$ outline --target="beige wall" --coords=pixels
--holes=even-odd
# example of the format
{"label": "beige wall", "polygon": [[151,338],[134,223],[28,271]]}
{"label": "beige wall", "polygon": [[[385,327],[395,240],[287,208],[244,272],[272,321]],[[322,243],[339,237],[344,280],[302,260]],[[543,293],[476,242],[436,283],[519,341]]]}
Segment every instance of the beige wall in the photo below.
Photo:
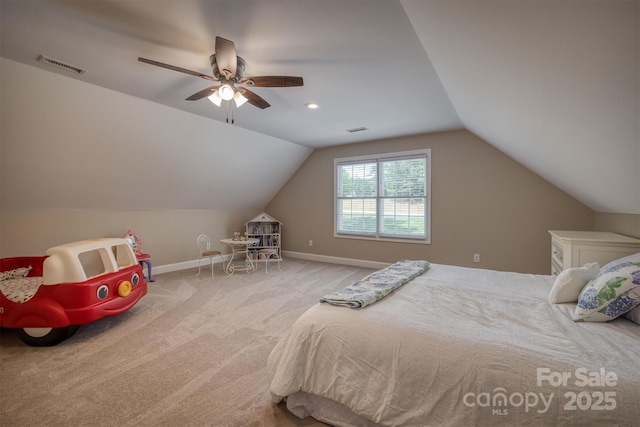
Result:
{"label": "beige wall", "polygon": [[[261,209],[282,186],[313,150],[306,147],[114,91],[33,67],[0,58],[0,205],[3,209],[20,210],[79,209],[160,211],[164,209],[205,210]],[[258,180],[253,172],[264,165],[269,165],[268,173],[261,173]]]}
{"label": "beige wall", "polygon": [[595,213],[595,231],[606,231],[613,232],[636,238],[640,238],[640,215],[632,214],[599,213]]}
{"label": "beige wall", "polygon": [[[309,148],[154,103],[6,59],[0,57],[0,209],[0,256],[42,255],[50,246],[95,237],[122,236],[129,228],[139,234],[155,266],[173,264],[196,259],[198,255],[195,240],[200,233],[207,233],[217,245],[220,238],[242,230],[245,222],[255,216],[311,152]],[[248,168],[247,152],[270,165],[272,170],[256,181],[255,174],[237,173]]]}
{"label": "beige wall", "polygon": [[[315,151],[265,208],[266,212],[283,222],[283,250],[383,262],[391,262],[403,258],[422,258],[432,262],[493,269],[546,274],[550,273],[550,237],[547,230],[556,229],[594,230],[594,212],[468,131],[453,131],[326,148]],[[334,238],[333,233],[333,158],[408,150],[432,148],[432,220],[431,225],[432,237],[430,245],[382,242]],[[473,253],[481,254],[481,263],[473,263]],[[313,247],[308,246],[309,239],[313,240]]]}
{"label": "beige wall", "polygon": [[144,211],[90,210],[12,211],[3,211],[0,220],[0,257],[35,255],[42,255],[47,248],[60,244],[97,237],[120,237],[130,229],[141,237],[144,250],[152,255],[153,266],[171,264],[198,259],[196,238],[200,233],[208,234],[214,247],[221,249],[224,253],[229,252],[218,243],[220,239],[231,236],[234,231],[244,230],[244,223],[261,212],[249,209],[237,209],[235,210],[166,210]]}

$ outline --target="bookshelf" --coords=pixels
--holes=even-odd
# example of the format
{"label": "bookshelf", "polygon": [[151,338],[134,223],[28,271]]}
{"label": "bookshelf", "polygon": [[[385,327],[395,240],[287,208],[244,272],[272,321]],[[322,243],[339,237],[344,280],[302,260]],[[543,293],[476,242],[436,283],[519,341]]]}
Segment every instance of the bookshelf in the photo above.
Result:
{"label": "bookshelf", "polygon": [[248,256],[255,262],[278,261],[282,260],[281,251],[282,223],[264,212],[245,223],[245,230],[248,238],[254,238],[260,241],[256,244],[248,249]]}

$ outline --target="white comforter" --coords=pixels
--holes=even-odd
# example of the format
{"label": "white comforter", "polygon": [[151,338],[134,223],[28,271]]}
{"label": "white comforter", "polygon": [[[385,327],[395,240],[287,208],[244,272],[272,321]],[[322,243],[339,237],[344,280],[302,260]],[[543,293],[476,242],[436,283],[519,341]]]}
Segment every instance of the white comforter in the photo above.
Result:
{"label": "white comforter", "polygon": [[576,323],[570,318],[576,304],[550,305],[547,299],[554,277],[502,272],[432,264],[431,269],[376,304],[358,310],[318,303],[300,317],[273,350],[267,362],[275,402],[300,391],[330,399],[344,405],[363,418],[384,425],[599,425],[640,425],[640,327],[624,318],[607,323]]}

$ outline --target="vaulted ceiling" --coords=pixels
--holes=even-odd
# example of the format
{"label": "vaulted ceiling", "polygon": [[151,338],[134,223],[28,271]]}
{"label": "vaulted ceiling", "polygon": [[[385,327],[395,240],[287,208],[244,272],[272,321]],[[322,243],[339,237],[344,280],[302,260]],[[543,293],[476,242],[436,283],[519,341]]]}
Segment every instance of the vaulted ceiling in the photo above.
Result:
{"label": "vaulted ceiling", "polygon": [[[406,0],[395,1],[277,0],[208,0],[130,1],[2,0],[0,4],[0,55],[5,58],[222,123],[232,114],[236,127],[306,148],[315,148],[397,136],[466,128],[596,211],[640,214],[640,9],[638,0],[579,1],[495,0],[454,1]],[[190,95],[211,85],[207,80],[142,63],[136,58],[143,57],[208,74],[216,35],[232,40],[247,64],[245,75],[291,75],[304,77],[304,87],[252,89],[272,105],[263,111],[248,104],[230,112],[205,100],[185,101]],[[35,61],[41,54],[88,70],[77,76]],[[303,148],[282,165],[281,181],[293,172],[307,152]],[[316,111],[304,108],[307,102],[319,103]],[[362,127],[368,130],[351,134],[346,130]]]}

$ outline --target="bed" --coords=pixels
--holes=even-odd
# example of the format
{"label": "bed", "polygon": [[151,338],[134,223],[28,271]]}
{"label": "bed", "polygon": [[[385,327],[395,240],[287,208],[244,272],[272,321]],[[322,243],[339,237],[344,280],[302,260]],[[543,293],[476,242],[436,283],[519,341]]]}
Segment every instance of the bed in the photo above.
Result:
{"label": "bed", "polygon": [[622,317],[605,323],[575,322],[572,317],[577,303],[550,304],[548,297],[556,277],[505,272],[432,264],[429,269],[380,301],[361,309],[354,309],[318,303],[299,318],[272,351],[268,360],[271,393],[275,402],[286,400],[287,408],[300,418],[310,416],[333,425],[473,426],[478,425],[637,425],[640,421],[640,326]]}

